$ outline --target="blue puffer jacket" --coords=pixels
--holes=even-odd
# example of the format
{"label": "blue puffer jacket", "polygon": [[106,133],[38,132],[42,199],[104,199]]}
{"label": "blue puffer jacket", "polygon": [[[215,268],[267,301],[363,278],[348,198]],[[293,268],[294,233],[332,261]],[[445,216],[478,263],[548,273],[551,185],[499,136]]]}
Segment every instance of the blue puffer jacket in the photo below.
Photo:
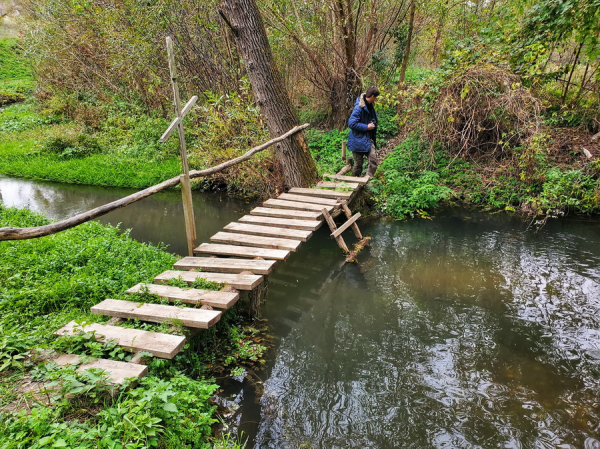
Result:
{"label": "blue puffer jacket", "polygon": [[361,94],[356,101],[348,123],[350,130],[347,146],[348,150],[354,152],[369,152],[371,149],[371,138],[376,142],[376,128],[369,132],[368,129],[368,125],[373,119],[377,124],[377,115],[374,109],[370,111],[366,103],[365,94]]}

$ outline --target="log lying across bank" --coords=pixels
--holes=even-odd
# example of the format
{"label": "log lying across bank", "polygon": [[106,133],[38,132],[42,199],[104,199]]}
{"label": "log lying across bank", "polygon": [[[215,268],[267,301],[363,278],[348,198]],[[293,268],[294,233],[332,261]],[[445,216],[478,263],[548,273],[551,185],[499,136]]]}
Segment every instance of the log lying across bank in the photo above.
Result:
{"label": "log lying across bank", "polygon": [[[164,190],[175,186],[180,183],[180,176],[178,176],[118,200],[77,215],[68,219],[42,226],[27,228],[4,227],[0,229],[0,241],[7,240],[21,240],[41,237],[63,231],[71,228],[104,215],[114,210],[121,208],[138,201]],[[306,124],[297,126],[280,136],[250,150],[240,157],[231,160],[205,170],[193,170],[189,173],[191,179],[201,177],[208,176],[219,172],[227,168],[245,161],[249,159],[255,154],[307,128],[310,124]]]}

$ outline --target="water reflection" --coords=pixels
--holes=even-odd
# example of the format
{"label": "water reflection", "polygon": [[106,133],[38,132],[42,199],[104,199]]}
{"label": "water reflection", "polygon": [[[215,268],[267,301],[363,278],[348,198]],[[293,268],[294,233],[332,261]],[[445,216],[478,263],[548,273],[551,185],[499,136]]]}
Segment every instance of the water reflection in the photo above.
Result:
{"label": "water reflection", "polygon": [[[295,326],[281,334],[282,340],[266,383],[255,447],[283,448],[510,447],[594,447],[600,437],[599,372],[600,362],[600,247],[597,222],[562,221],[550,223],[537,234],[526,230],[526,224],[505,216],[449,213],[430,221],[419,220],[406,222],[377,221],[363,230],[374,239],[361,264],[325,269],[328,274],[309,309],[295,319]],[[277,323],[285,306],[299,301],[294,289],[267,305],[264,313]],[[335,243],[322,239],[322,247],[332,247]],[[319,256],[312,263],[321,264]]]}
{"label": "water reflection", "polygon": [[[240,427],[257,448],[422,448],[434,447],[600,448],[600,228],[597,221],[551,220],[538,234],[527,230],[526,224],[506,216],[456,212],[440,213],[433,221],[360,220],[363,234],[373,236],[372,245],[360,255],[361,265],[343,265],[341,253],[324,228],[270,276],[269,297],[262,309],[280,341],[265,376],[265,392],[258,405],[251,388],[245,388]],[[6,205],[27,206],[54,218],[64,218],[129,194],[131,190],[65,186],[0,178],[0,190]],[[122,223],[138,240],[169,243],[172,251],[184,254],[183,223],[178,192],[166,192],[105,216],[103,222]],[[207,241],[211,235],[246,212],[249,206],[223,196],[194,194],[199,241]]]}
{"label": "water reflection", "polygon": [[[67,218],[129,195],[137,191],[130,189],[69,185],[0,177],[0,194],[5,206],[26,207],[57,220]],[[187,247],[181,197],[179,191],[168,191],[159,193],[99,218],[102,223],[116,225],[121,224],[121,229],[131,229],[131,236],[139,241],[157,244],[161,242],[169,245],[169,251],[179,254],[187,254]],[[193,192],[193,199],[198,243],[209,240],[210,236],[221,230],[224,225],[236,220],[250,209],[250,205],[225,195]]]}

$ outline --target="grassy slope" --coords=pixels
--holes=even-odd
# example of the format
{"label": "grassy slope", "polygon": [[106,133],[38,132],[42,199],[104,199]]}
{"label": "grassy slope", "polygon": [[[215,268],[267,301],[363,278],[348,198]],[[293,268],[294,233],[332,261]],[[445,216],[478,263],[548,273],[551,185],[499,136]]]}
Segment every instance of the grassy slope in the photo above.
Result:
{"label": "grassy slope", "polygon": [[[79,379],[75,381],[71,372],[56,373],[52,366],[43,369],[29,358],[37,351],[58,348],[77,353],[102,350],[99,344],[82,341],[61,341],[52,333],[70,320],[103,320],[89,314],[89,307],[108,297],[124,297],[123,290],[138,282],[151,280],[154,275],[172,266],[175,257],[158,248],[136,242],[115,228],[91,222],[59,234],[38,239],[22,241],[0,242],[0,399],[0,448],[33,448],[55,443],[55,447],[110,447],[120,441],[130,441],[132,449],[168,441],[175,447],[187,447],[193,442],[199,447],[205,446],[210,430],[212,407],[207,400],[216,387],[210,382],[193,380],[171,370],[169,383],[157,377],[158,368],[151,366],[151,375],[142,382],[142,387],[122,394],[113,401],[101,382]],[[46,379],[58,376],[70,388],[57,395],[51,407],[31,402],[34,396],[20,393],[14,389],[25,376]],[[33,226],[47,223],[47,219],[28,211],[0,206],[0,226]],[[25,411],[17,413],[3,408],[14,402]],[[78,417],[77,406],[96,410]],[[82,392],[74,388],[81,382],[92,387]],[[119,359],[125,355],[113,348],[112,355]],[[68,393],[73,396],[68,402],[62,393]],[[142,430],[121,423],[128,421]]]}

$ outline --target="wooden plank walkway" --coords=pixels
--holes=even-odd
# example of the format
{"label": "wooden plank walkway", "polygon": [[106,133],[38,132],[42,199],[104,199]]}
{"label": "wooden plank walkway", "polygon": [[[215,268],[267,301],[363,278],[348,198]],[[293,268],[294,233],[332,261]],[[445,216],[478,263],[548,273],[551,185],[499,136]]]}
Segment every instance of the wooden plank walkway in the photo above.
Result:
{"label": "wooden plank walkway", "polygon": [[[190,329],[186,335],[193,335],[192,329],[208,329],[219,321],[223,311],[233,306],[240,298],[239,290],[251,291],[261,285],[279,262],[284,261],[321,226],[324,220],[323,214],[329,215],[334,210],[343,211],[350,220],[336,231],[337,235],[355,223],[360,214],[350,217],[348,208],[345,204],[369,179],[334,175],[324,175],[329,181],[320,181],[315,188],[294,188],[275,199],[269,199],[235,222],[229,224],[210,238],[212,243],[203,243],[193,250],[195,254],[206,254],[212,257],[184,257],[173,265],[174,270],[168,270],[155,277],[152,284],[137,284],[126,291],[134,301],[107,299],[91,308],[92,313],[113,317],[110,322],[126,319],[133,319],[158,323],[172,321]],[[72,335],[82,332],[93,332],[96,340],[100,342],[113,341],[127,350],[135,353],[148,352],[157,357],[172,359],[184,346],[187,337],[122,327],[117,325],[92,323],[81,326],[72,321],[57,331],[56,335]],[[98,359],[82,363],[76,354],[63,354],[56,360],[60,365],[81,364],[77,369],[101,368],[116,383],[123,383],[126,378],[140,379],[147,374],[147,367],[137,363],[137,354],[129,363]],[[225,288],[220,291],[170,286],[173,280],[193,285],[199,279],[225,284]],[[145,295],[153,295],[177,304],[171,305],[148,303],[144,301]]]}
{"label": "wooden plank walkway", "polygon": [[156,357],[171,359],[182,349],[186,340],[183,336],[173,335],[108,325],[104,325],[95,323],[83,326],[78,325],[74,320],[54,333],[57,335],[76,335],[80,329],[85,332],[94,332],[95,339],[100,342],[105,342],[109,340],[114,340],[118,345],[131,352],[139,352],[143,351],[152,353]]}

